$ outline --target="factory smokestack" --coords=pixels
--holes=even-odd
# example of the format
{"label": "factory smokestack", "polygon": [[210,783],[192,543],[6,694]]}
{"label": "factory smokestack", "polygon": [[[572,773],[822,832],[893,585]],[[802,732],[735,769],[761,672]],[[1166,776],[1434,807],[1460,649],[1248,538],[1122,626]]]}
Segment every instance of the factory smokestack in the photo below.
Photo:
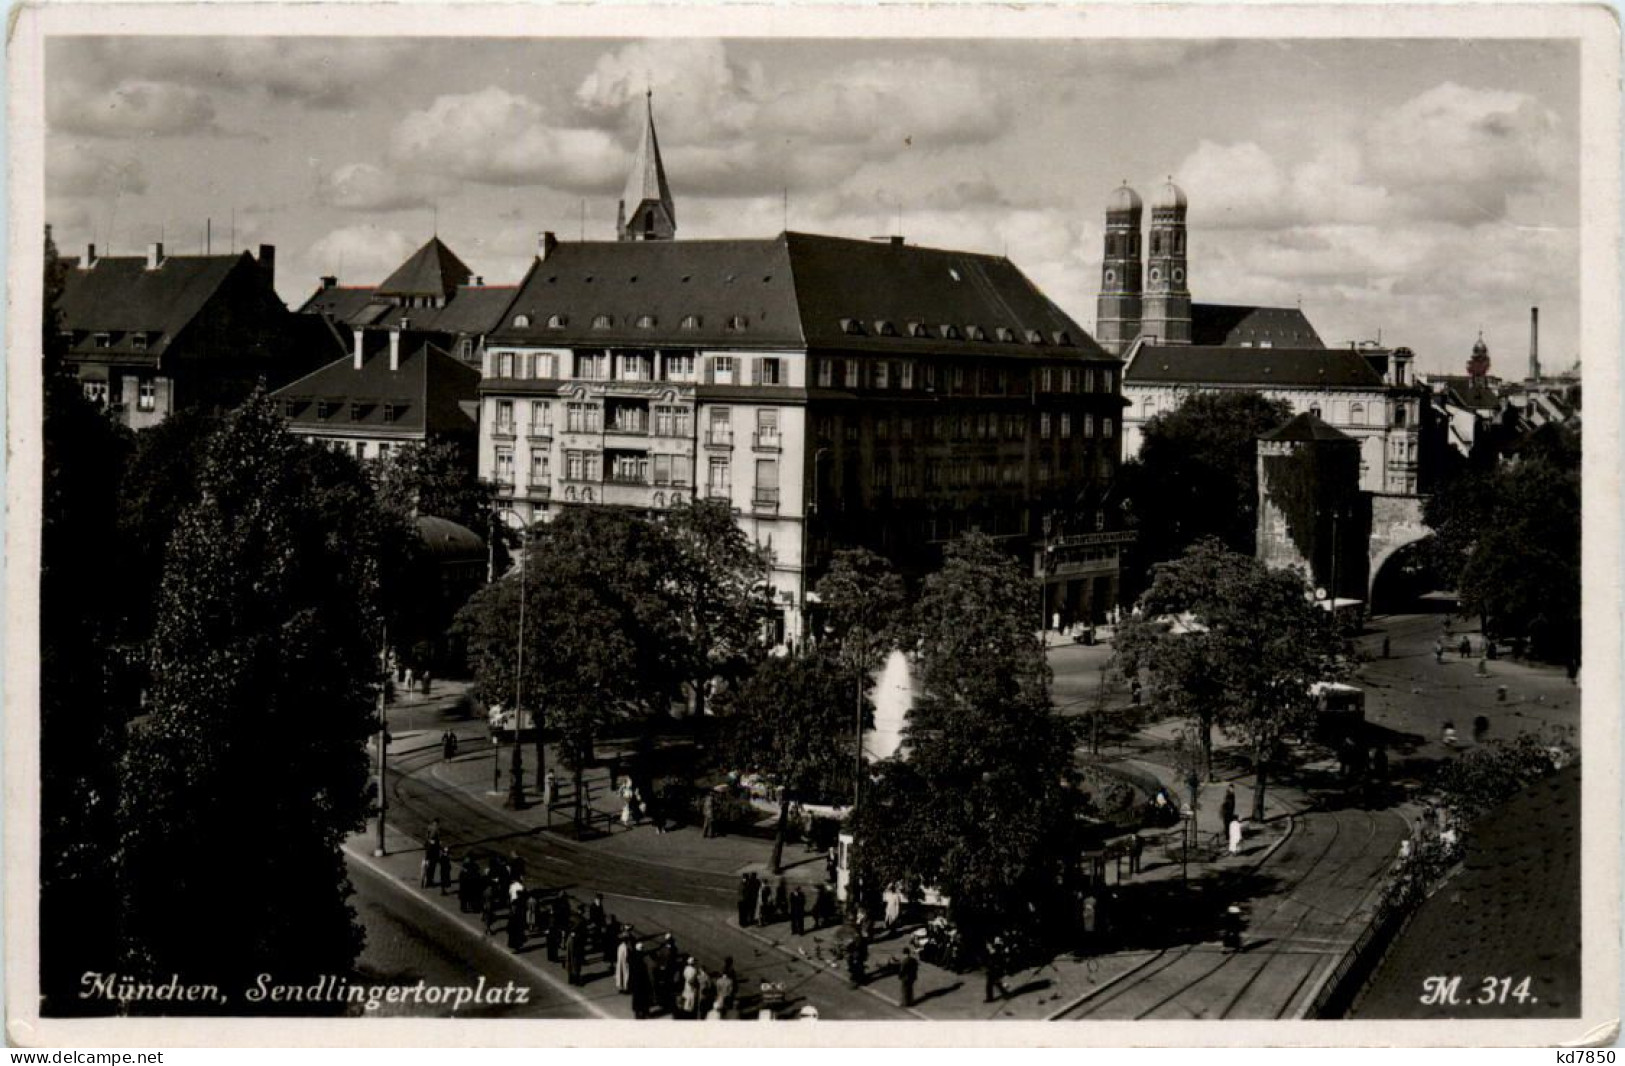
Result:
{"label": "factory smokestack", "polygon": [[1530,379],[1539,382],[1541,375],[1538,351],[1539,325],[1539,306],[1531,308],[1531,333],[1530,340],[1529,373]]}

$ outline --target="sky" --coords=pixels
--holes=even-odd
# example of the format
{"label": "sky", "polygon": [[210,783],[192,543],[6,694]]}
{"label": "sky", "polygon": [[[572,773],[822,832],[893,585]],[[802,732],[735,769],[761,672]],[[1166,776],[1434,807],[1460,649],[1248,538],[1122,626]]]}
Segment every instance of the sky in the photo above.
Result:
{"label": "sky", "polygon": [[1579,356],[1579,50],[1572,42],[1503,40],[941,40],[278,38],[54,37],[47,45],[46,209],[62,251],[136,254],[161,238],[172,255],[202,252],[209,218],[214,251],[276,244],[278,292],[297,307],[328,273],[348,284],[375,284],[435,232],[488,284],[518,283],[545,229],[569,239],[610,239],[649,89],[682,239],[772,236],[785,228],[864,239],[901,232],[910,243],[1007,255],[1077,322],[1093,329],[1106,198],[1124,180],[1149,200],[1170,176],[1189,196],[1189,277],[1196,301],[1301,306],[1329,345],[1376,339],[1413,348],[1422,371],[1460,373],[1481,329],[1497,373],[1520,378],[1527,364],[1530,306],[1540,305],[1542,365],[1563,370]]}

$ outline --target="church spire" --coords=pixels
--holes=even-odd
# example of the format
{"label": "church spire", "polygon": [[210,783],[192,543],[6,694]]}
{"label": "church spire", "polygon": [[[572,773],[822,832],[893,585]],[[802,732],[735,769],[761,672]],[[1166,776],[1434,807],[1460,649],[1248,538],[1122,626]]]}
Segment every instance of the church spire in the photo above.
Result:
{"label": "church spire", "polygon": [[621,240],[670,240],[675,238],[676,223],[674,205],[661,158],[653,117],[652,90],[646,90],[646,115],[643,133],[635,156],[621,203],[617,238]]}

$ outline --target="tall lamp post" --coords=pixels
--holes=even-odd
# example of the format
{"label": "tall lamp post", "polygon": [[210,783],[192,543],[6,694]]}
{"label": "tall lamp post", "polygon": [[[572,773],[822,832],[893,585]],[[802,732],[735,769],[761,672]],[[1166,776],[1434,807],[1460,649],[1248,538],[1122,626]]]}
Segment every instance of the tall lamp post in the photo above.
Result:
{"label": "tall lamp post", "polygon": [[523,684],[524,637],[527,591],[526,575],[527,567],[526,551],[528,546],[528,529],[521,527],[520,576],[520,598],[516,639],[516,665],[514,711],[514,735],[510,771],[510,783],[505,806],[511,809],[521,809],[525,806],[522,732],[523,718],[522,704]]}
{"label": "tall lamp post", "polygon": [[385,676],[379,687],[377,702],[378,711],[377,764],[378,795],[377,840],[374,853],[376,858],[386,855],[387,772],[386,753],[389,740],[386,710],[388,684],[388,644],[387,621],[383,624],[380,651],[380,665]]}

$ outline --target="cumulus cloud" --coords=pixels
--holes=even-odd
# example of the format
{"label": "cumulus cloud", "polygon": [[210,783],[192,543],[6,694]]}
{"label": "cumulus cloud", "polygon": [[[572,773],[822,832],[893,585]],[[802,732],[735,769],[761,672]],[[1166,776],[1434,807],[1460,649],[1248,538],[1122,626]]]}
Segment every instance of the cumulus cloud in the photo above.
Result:
{"label": "cumulus cloud", "polygon": [[544,106],[531,99],[494,86],[476,92],[437,97],[428,107],[405,116],[392,132],[390,152],[393,162],[421,172],[496,185],[542,184],[569,190],[600,192],[624,179],[627,153],[608,132],[596,129],[563,127],[552,124]]}
{"label": "cumulus cloud", "polygon": [[48,143],[46,157],[46,192],[51,197],[89,197],[94,198],[147,192],[147,183],[144,168],[138,158],[114,156],[84,145],[58,138]]}
{"label": "cumulus cloud", "polygon": [[368,212],[401,210],[426,207],[451,190],[450,184],[428,176],[394,168],[386,169],[367,163],[351,163],[336,168],[322,177],[318,183],[317,196],[322,203],[342,209]]}
{"label": "cumulus cloud", "polygon": [[415,250],[414,245],[398,230],[363,224],[336,229],[316,241],[305,256],[305,261],[324,274],[330,274],[362,284],[379,284]]}
{"label": "cumulus cloud", "polygon": [[53,131],[95,136],[124,137],[215,132],[215,106],[207,96],[195,89],[171,83],[131,79],[102,90],[77,91],[71,86],[48,96],[47,117]]}

